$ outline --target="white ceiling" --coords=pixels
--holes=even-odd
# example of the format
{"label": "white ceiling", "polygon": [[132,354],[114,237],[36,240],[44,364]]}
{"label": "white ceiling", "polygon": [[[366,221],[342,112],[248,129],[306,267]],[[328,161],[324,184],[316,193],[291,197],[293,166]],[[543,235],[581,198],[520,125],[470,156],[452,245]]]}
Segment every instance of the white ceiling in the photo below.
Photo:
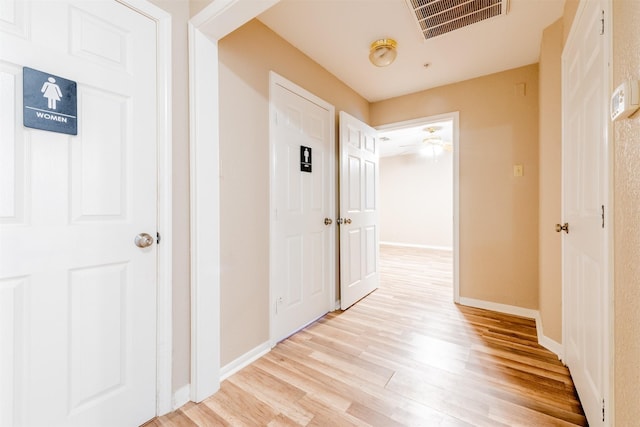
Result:
{"label": "white ceiling", "polygon": [[[451,119],[446,121],[426,122],[409,127],[387,130],[380,130],[378,133],[380,153],[380,157],[384,157],[413,154],[418,154],[430,157],[436,157],[444,149],[453,150],[453,123]],[[435,144],[430,143],[429,141],[435,142]]]}
{"label": "white ceiling", "polygon": [[[509,14],[492,18],[426,41],[422,38],[412,13],[404,0],[283,0],[258,17],[264,24],[314,60],[370,102],[382,100],[538,62],[542,30],[562,15],[564,0],[510,0]],[[394,38],[398,43],[398,58],[388,67],[380,68],[373,66],[368,59],[370,43],[381,38]]]}

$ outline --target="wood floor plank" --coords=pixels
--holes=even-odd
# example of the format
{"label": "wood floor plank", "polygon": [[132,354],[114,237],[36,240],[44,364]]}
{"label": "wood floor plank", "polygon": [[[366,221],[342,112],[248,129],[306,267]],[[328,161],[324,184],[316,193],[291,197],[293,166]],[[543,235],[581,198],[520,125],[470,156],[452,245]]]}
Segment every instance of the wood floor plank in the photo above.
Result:
{"label": "wood floor plank", "polygon": [[280,418],[276,421],[280,424],[287,422],[292,422],[296,425],[306,425],[313,418],[313,414],[307,411],[296,403],[298,400],[306,395],[306,392],[283,380],[255,366],[250,366],[228,379],[229,381],[245,392],[255,395],[257,399],[273,408]]}
{"label": "wood floor plank", "polygon": [[368,425],[374,425],[390,427],[403,427],[401,423],[394,420],[390,417],[378,411],[374,408],[372,408],[362,405],[357,402],[353,402],[350,406],[347,413],[363,421]]}
{"label": "wood floor plank", "polygon": [[334,410],[313,399],[305,397],[306,398],[301,399],[301,403],[306,409],[315,414],[315,416],[307,426],[314,427],[338,426],[353,427],[361,427],[368,426],[368,424],[351,415],[344,412]]}
{"label": "wood floor plank", "polygon": [[347,310],[330,313],[277,345],[272,351],[223,382],[219,393],[199,404],[188,403],[177,411],[149,422],[146,427],[201,426],[446,426],[457,427],[482,426],[583,426],[587,425],[568,370],[556,356],[538,344],[535,320],[454,304],[452,292],[452,252],[382,246],[380,252],[381,287]]}
{"label": "wood floor plank", "polygon": [[179,410],[196,425],[200,427],[207,427],[211,426],[222,427],[231,426],[232,424],[223,419],[221,416],[204,404],[195,404],[191,403],[184,406],[192,405],[186,409],[183,407]]}

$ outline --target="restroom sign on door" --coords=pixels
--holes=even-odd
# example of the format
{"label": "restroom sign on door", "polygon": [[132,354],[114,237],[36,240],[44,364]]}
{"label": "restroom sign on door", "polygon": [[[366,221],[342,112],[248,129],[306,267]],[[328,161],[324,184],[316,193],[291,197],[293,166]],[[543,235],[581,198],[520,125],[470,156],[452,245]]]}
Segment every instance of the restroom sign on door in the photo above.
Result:
{"label": "restroom sign on door", "polygon": [[76,82],[48,73],[25,67],[23,67],[23,123],[25,127],[73,135],[77,135],[77,86]]}
{"label": "restroom sign on door", "polygon": [[300,170],[303,172],[307,172],[312,173],[312,151],[311,147],[300,146]]}

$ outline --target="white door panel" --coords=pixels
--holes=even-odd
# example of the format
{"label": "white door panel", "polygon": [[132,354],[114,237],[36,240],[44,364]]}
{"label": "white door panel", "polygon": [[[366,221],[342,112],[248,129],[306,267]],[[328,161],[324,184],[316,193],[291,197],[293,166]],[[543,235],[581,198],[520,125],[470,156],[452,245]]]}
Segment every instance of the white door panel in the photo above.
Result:
{"label": "white door panel", "polygon": [[26,203],[25,194],[26,172],[24,159],[27,154],[27,145],[21,142],[25,140],[24,129],[17,124],[17,117],[22,109],[21,89],[22,77],[22,68],[3,61],[0,65],[0,224],[24,224]]}
{"label": "white door panel", "polygon": [[[0,132],[1,177],[0,186],[0,371],[0,426],[46,425],[85,426],[137,425],[155,416],[156,304],[156,245],[143,249],[134,246],[134,237],[143,231],[155,237],[157,209],[156,122],[156,27],[153,21],[115,1],[79,2],[2,2],[0,34],[0,101],[2,108]],[[77,81],[78,135],[73,136],[22,127],[22,69],[23,65]]]}
{"label": "white door panel", "polygon": [[346,309],[378,287],[379,280],[378,265],[378,242],[379,238],[378,219],[378,171],[377,132],[369,126],[344,112],[340,112],[340,266],[341,272],[340,277],[341,309]]}
{"label": "white door panel", "polygon": [[[272,82],[271,100],[272,104],[272,199],[271,272],[274,303],[272,338],[273,343],[280,341],[329,311],[333,279],[333,226],[324,224],[325,218],[332,218],[335,179],[331,162],[335,151],[333,147],[333,112],[325,105],[320,106],[313,96],[295,88],[290,82],[279,79],[277,83]],[[301,171],[301,146],[311,148],[312,169],[311,173]]]}
{"label": "white door panel", "polygon": [[594,1],[582,3],[563,56],[563,123],[563,222],[569,223],[569,234],[563,233],[563,251],[564,333],[565,357],[590,425],[605,425],[603,418],[603,403],[607,394],[605,382],[608,359],[606,351],[607,323],[606,309],[608,299],[606,243],[608,234],[604,224],[603,210],[608,203],[608,163],[607,125],[608,75],[605,43],[606,37],[602,34],[603,2]]}

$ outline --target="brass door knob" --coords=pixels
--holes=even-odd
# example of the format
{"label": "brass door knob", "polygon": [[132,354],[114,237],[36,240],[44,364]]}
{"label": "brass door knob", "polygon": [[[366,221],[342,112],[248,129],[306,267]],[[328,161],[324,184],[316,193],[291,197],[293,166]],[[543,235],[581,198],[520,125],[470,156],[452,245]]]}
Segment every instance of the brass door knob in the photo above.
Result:
{"label": "brass door knob", "polygon": [[560,232],[564,230],[568,235],[569,231],[569,224],[567,223],[562,224],[564,225],[558,224],[556,224],[555,227],[556,232],[560,233]]}
{"label": "brass door knob", "polygon": [[324,219],[324,224],[327,225],[331,225],[333,221],[331,220],[333,219],[327,218]]}

